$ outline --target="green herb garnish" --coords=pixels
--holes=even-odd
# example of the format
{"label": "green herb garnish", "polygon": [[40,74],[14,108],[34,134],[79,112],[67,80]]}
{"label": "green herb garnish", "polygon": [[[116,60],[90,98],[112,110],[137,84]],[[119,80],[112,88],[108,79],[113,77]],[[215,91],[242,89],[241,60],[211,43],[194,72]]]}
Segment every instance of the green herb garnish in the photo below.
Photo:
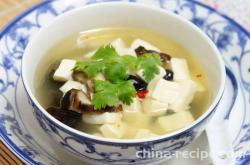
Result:
{"label": "green herb garnish", "polygon": [[147,82],[150,82],[155,76],[155,75],[159,74],[160,70],[159,72],[159,67],[161,64],[161,60],[159,55],[157,54],[146,54],[144,55],[139,57],[138,60],[138,68],[143,70],[143,74],[144,78]]}
{"label": "green herb garnish", "polygon": [[102,60],[98,60],[100,61],[77,61],[76,65],[75,66],[74,71],[82,71],[86,73],[89,78],[92,78],[102,71],[105,65],[104,61]]}
{"label": "green herb garnish", "polygon": [[94,93],[92,102],[94,106],[95,109],[101,109],[106,107],[107,106],[113,106],[119,104],[120,100],[121,101],[126,104],[128,104],[132,103],[133,98],[135,97],[136,91],[132,83],[129,81],[117,82],[119,83],[114,84],[107,81],[97,80],[94,85],[95,87],[95,93]]}
{"label": "green herb garnish", "polygon": [[97,80],[94,84],[95,92],[93,96],[92,103],[95,109],[100,109],[104,108],[108,106],[113,106],[118,104],[121,102],[128,105],[131,104],[136,94],[136,90],[133,85],[131,81],[127,80],[128,76],[129,78],[128,72],[136,73],[138,70],[142,70],[144,79],[149,83],[159,72],[159,67],[161,64],[161,62],[159,54],[146,54],[137,58],[129,55],[121,56],[117,53],[115,49],[112,45],[108,44],[108,45],[100,47],[97,51],[92,57],[90,61],[77,61],[74,70],[75,71],[85,72],[88,77],[91,78],[95,77],[99,73],[103,73],[107,81],[103,81]]}
{"label": "green herb garnish", "polygon": [[115,83],[121,81],[127,80],[127,79],[129,75],[127,73],[127,69],[126,65],[123,64],[125,63],[115,62],[111,62],[113,63],[108,63],[105,68],[104,73],[105,76],[107,80],[109,80],[111,82]]}

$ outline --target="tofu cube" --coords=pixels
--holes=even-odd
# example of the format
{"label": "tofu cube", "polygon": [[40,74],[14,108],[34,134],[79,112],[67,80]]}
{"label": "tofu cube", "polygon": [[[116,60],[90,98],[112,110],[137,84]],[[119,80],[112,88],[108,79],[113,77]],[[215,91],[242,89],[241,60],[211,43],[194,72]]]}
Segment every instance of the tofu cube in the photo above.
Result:
{"label": "tofu cube", "polygon": [[59,66],[55,72],[53,76],[53,79],[57,81],[61,81],[63,82],[69,80],[73,79],[72,78],[73,69],[74,69],[76,62],[75,60],[65,59],[63,60],[62,60]]}
{"label": "tofu cube", "polygon": [[148,97],[142,101],[142,106],[145,113],[150,115],[151,116],[160,116],[166,114],[168,108],[168,104],[160,102],[149,97]]}
{"label": "tofu cube", "polygon": [[134,50],[130,48],[125,48],[117,50],[117,53],[122,56],[126,55],[130,55],[136,57],[137,57],[137,56]]}
{"label": "tofu cube", "polygon": [[125,55],[130,55],[136,57],[137,57],[135,52],[134,50],[130,48],[126,48],[126,46],[124,42],[121,38],[118,38],[110,43],[112,44],[110,45],[114,46],[118,54],[122,56]]}
{"label": "tofu cube", "polygon": [[119,123],[115,124],[105,124],[103,125],[99,128],[103,136],[107,138],[118,138],[118,139],[122,138],[122,137],[124,134],[126,129],[126,125],[123,123]]}
{"label": "tofu cube", "polygon": [[143,46],[145,49],[152,50],[159,52],[160,52],[160,49],[153,45],[141,39],[135,39],[131,45],[130,47],[134,50],[138,48],[139,46]]}
{"label": "tofu cube", "polygon": [[156,122],[157,122],[158,126],[166,132],[166,133],[174,131],[182,128],[190,124],[195,120],[190,112],[191,111],[180,111],[182,112],[175,113],[170,115],[159,117]]}
{"label": "tofu cube", "polygon": [[152,80],[148,83],[148,84],[147,88],[149,92],[147,95],[147,96],[151,96],[157,84],[160,79],[161,78],[156,78]]}
{"label": "tofu cube", "polygon": [[170,104],[169,109],[170,109],[176,112],[188,109],[189,108],[189,104],[193,101],[194,96],[197,91],[197,86],[195,82],[191,80],[186,80],[185,82],[181,82],[179,92],[178,99],[176,99],[176,101]]}
{"label": "tofu cube", "polygon": [[136,96],[133,100],[133,103],[130,105],[128,105],[122,104],[123,112],[122,111],[123,115],[123,119],[130,122],[136,121],[142,112],[141,104],[138,98]]}
{"label": "tofu cube", "polygon": [[91,113],[86,113],[82,115],[82,118],[83,122],[87,123],[88,124],[112,124],[119,123],[121,121],[122,115],[120,112],[106,112],[104,113],[99,113],[101,114],[96,113],[90,114]]}
{"label": "tofu cube", "polygon": [[76,89],[81,90],[86,93],[87,91],[87,89],[85,85],[80,83],[80,82],[75,81],[71,80],[69,80],[65,83],[64,84],[64,85],[60,87],[60,91],[64,93],[62,94],[65,94],[72,89]]}
{"label": "tofu cube", "polygon": [[150,87],[150,94],[149,96],[158,101],[167,104],[171,104],[175,102],[176,102],[177,99],[179,99],[180,91],[179,89],[180,87],[179,83],[170,81],[168,81],[162,78],[157,81],[156,79]]}
{"label": "tofu cube", "polygon": [[154,79],[158,79],[162,78],[166,75],[166,71],[163,67],[159,67],[159,72],[160,70],[159,74],[157,74],[154,78]]}
{"label": "tofu cube", "polygon": [[190,74],[187,62],[185,59],[177,58],[172,58],[171,61],[171,67],[174,73],[174,81],[178,81],[189,80],[190,78]]}
{"label": "tofu cube", "polygon": [[124,42],[121,38],[118,38],[114,40],[110,43],[114,48],[115,46],[116,51],[122,49],[126,48],[126,46]]}
{"label": "tofu cube", "polygon": [[135,139],[140,139],[154,137],[158,136],[158,135],[151,132],[150,130],[146,129],[139,129],[136,134],[135,137]]}

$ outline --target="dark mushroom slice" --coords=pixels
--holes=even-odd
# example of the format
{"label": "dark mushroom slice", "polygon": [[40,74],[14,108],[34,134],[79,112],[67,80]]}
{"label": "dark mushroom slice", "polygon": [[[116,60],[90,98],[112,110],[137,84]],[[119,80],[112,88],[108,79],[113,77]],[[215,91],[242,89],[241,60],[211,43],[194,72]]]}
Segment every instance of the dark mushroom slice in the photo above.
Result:
{"label": "dark mushroom slice", "polygon": [[72,75],[73,79],[74,80],[84,84],[84,82],[85,84],[88,79],[87,75],[86,74],[86,73],[78,71],[74,71]]}
{"label": "dark mushroom slice", "polygon": [[163,63],[169,64],[171,60],[171,56],[169,54],[163,53],[159,53],[161,60]]}
{"label": "dark mushroom slice", "polygon": [[162,62],[166,63],[170,63],[171,57],[170,55],[165,53],[159,52],[152,50],[148,50],[142,46],[139,46],[139,47],[135,49],[136,54],[137,56],[141,56],[148,53],[152,53],[159,54]]}
{"label": "dark mushroom slice", "polygon": [[65,124],[69,126],[74,128],[75,127],[80,123],[82,114],[80,113],[79,113],[72,111],[63,110],[57,107],[51,107],[47,108],[48,113],[49,113],[55,118]]}
{"label": "dark mushroom slice", "polygon": [[109,107],[106,107],[101,109],[95,110],[93,105],[84,105],[83,108],[83,113],[87,113],[90,114],[88,113],[97,114],[108,112],[121,112],[123,110],[121,105]]}
{"label": "dark mushroom slice", "polygon": [[102,113],[107,112],[118,112],[122,111],[122,107],[121,105],[117,106],[107,107],[97,110],[95,110],[93,105],[92,105],[90,100],[84,92],[80,90],[74,89],[72,89],[66,93],[61,102],[61,109],[75,112],[79,113],[88,112]]}
{"label": "dark mushroom slice", "polygon": [[71,89],[71,90],[67,92],[64,96],[61,101],[61,109],[75,112],[80,113],[82,113],[82,106],[85,105],[91,105],[91,103],[89,99],[85,93],[83,91],[75,89]]}
{"label": "dark mushroom slice", "polygon": [[92,80],[88,80],[86,81],[87,91],[87,95],[91,101],[92,97],[92,96],[94,92],[94,81]]}
{"label": "dark mushroom slice", "polygon": [[136,48],[135,51],[136,55],[139,56],[143,55],[144,54],[152,52],[146,49],[142,46],[140,46]]}

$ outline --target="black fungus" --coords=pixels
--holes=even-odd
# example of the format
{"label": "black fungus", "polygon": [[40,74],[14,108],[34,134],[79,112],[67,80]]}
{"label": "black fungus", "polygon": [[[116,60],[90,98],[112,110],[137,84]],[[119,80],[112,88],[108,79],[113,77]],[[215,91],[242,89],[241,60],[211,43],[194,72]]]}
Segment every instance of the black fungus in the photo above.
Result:
{"label": "black fungus", "polygon": [[63,110],[59,108],[55,107],[50,107],[47,109],[48,113],[49,113],[58,120],[67,125],[71,127],[76,127],[77,125],[81,120],[81,115],[83,114],[72,111]]}
{"label": "black fungus", "polygon": [[163,78],[166,80],[172,81],[174,77],[174,75],[173,71],[169,69],[165,69],[166,73],[166,74]]}
{"label": "black fungus", "polygon": [[147,89],[147,85],[149,85],[141,78],[133,75],[129,75],[128,80],[131,80],[134,86],[137,91],[142,90],[143,90]]}

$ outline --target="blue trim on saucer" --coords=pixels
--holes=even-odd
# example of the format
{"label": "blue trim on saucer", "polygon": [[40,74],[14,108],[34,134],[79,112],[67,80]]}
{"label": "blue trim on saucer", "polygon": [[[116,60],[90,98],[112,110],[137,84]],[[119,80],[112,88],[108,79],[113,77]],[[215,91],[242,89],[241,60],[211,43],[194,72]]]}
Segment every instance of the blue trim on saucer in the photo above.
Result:
{"label": "blue trim on saucer", "polygon": [[[1,139],[5,145],[9,147],[8,148],[22,160],[26,163],[33,165],[39,165],[33,159],[26,155],[26,153],[24,152],[18,147],[3,133],[1,129],[0,130],[0,135]],[[46,0],[36,5],[25,11],[21,14],[14,18],[8,25],[4,27],[2,31],[0,31],[0,39],[11,29],[14,24],[15,24],[21,19],[32,12],[33,11],[47,4],[52,2],[54,0]]]}
{"label": "blue trim on saucer", "polygon": [[234,88],[233,96],[232,101],[230,104],[230,106],[227,113],[224,118],[224,119],[228,120],[230,116],[231,112],[236,100],[238,92],[238,84],[236,79],[232,71],[228,68],[226,68],[226,73],[228,77],[229,77]]}
{"label": "blue trim on saucer", "polygon": [[189,1],[205,8],[211,11],[216,13],[221,16],[227,20],[242,31],[250,38],[250,32],[248,31],[238,23],[236,21],[229,17],[225,15],[210,7],[202,3],[195,0],[187,0],[185,1]]}

